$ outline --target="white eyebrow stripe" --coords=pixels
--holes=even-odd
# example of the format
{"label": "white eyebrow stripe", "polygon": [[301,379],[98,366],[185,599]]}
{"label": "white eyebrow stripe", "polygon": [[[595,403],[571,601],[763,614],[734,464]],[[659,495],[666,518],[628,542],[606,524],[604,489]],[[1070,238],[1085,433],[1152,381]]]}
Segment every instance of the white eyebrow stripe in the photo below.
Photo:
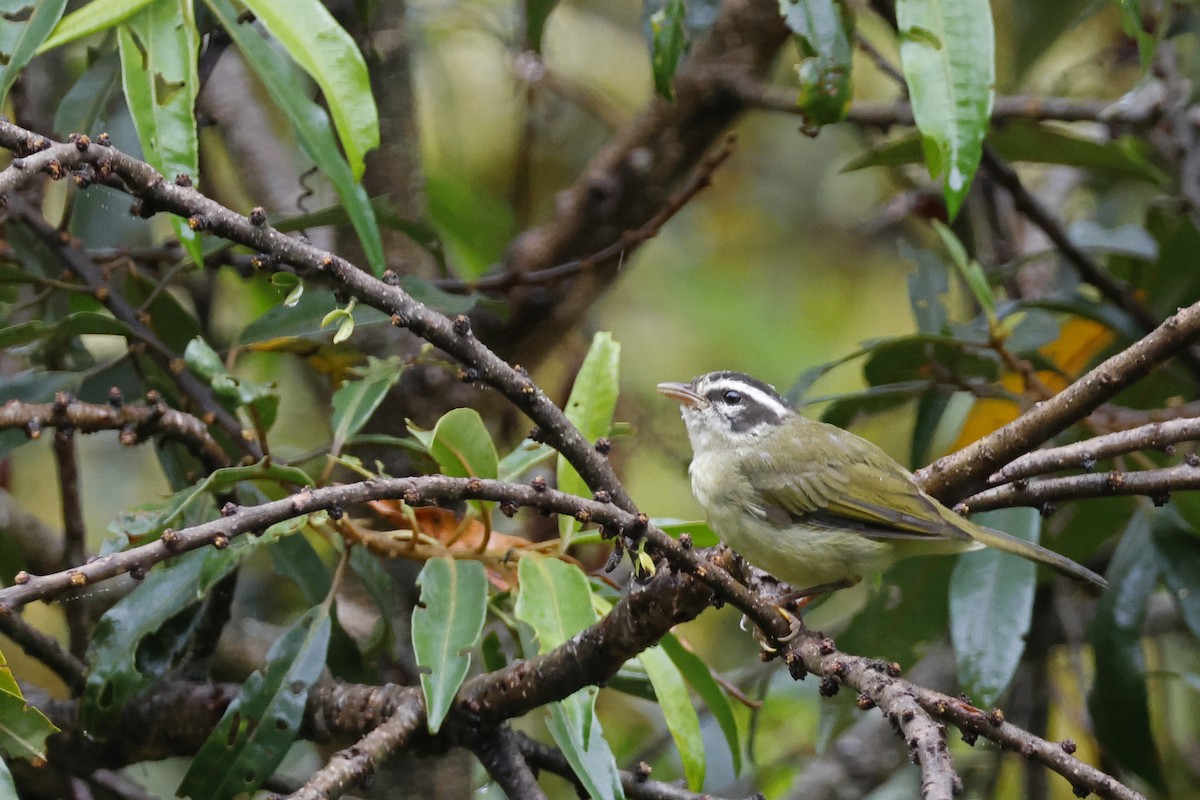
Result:
{"label": "white eyebrow stripe", "polygon": [[763,391],[757,387],[738,380],[725,378],[712,382],[709,387],[709,391],[716,389],[724,390],[729,389],[737,390],[757,404],[770,409],[781,419],[791,412],[790,408],[775,397]]}

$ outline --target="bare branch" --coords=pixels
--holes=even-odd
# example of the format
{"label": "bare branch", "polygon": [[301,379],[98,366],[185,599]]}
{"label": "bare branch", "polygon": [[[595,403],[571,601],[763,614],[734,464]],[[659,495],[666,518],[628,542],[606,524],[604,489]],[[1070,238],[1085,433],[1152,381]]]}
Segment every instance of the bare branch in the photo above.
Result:
{"label": "bare branch", "polygon": [[1168,450],[1176,443],[1200,439],[1200,418],[1184,418],[1152,423],[1135,428],[1097,436],[1067,445],[1030,452],[1005,465],[988,478],[988,484],[997,485],[1050,472],[1079,467],[1091,470],[1096,462],[1120,455],[1145,449]]}
{"label": "bare branch", "polygon": [[538,800],[546,797],[521,750],[522,738],[505,724],[484,733],[470,746],[493,780],[509,798],[527,798]]}
{"label": "bare branch", "polygon": [[201,460],[209,471],[230,465],[229,459],[219,444],[212,438],[203,422],[194,416],[168,407],[159,394],[153,392],[148,405],[125,404],[119,394],[114,394],[109,405],[92,404],[70,399],[64,394],[52,404],[33,404],[12,400],[0,407],[0,429],[23,429],[32,438],[37,438],[42,430],[48,428],[69,428],[85,434],[105,430],[120,430],[120,443],[129,446],[140,444],[153,435],[183,443]]}
{"label": "bare branch", "polygon": [[1044,507],[1048,503],[1061,501],[1114,496],[1144,495],[1153,498],[1156,504],[1167,503],[1171,492],[1200,489],[1200,463],[1191,461],[1168,468],[1124,472],[1116,471],[1028,481],[1020,480],[980,492],[965,499],[956,508],[967,513],[1016,506]]}
{"label": "bare branch", "polygon": [[925,490],[944,500],[961,498],[981,486],[989,475],[1014,458],[1052,437],[1083,418],[1125,388],[1139,381],[1167,360],[1191,345],[1200,335],[1200,302],[1172,315],[1151,333],[1121,352],[1104,361],[1054,397],[1035,406],[1019,418],[966,447],[918,471],[916,475]]}
{"label": "bare branch", "polygon": [[0,615],[0,630],[22,648],[26,654],[46,665],[66,684],[73,694],[77,695],[82,692],[86,678],[87,667],[84,663],[62,647],[56,638],[36,629],[17,614]]}
{"label": "bare branch", "polygon": [[[59,569],[64,570],[86,561],[86,532],[83,515],[78,464],[74,430],[67,426],[58,426],[53,439],[53,448],[57,462],[62,512],[64,521],[64,544]],[[89,631],[86,606],[81,603],[67,603],[65,610],[69,634],[69,651],[77,658],[82,658],[87,646]],[[65,406],[67,401],[66,393],[59,393],[54,406]]]}

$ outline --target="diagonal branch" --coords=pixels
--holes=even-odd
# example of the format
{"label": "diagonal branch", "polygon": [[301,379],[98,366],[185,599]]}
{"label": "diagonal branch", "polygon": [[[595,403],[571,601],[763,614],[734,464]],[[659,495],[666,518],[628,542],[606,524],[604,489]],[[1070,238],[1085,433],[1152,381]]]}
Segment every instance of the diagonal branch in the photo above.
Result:
{"label": "diagonal branch", "polygon": [[1171,357],[1178,355],[1200,338],[1200,302],[1175,313],[1152,332],[1126,349],[1103,362],[1060,393],[1032,408],[1016,420],[956,452],[942,458],[917,472],[916,476],[925,490],[943,500],[955,500],[970,494],[983,485],[988,476],[1005,464],[1086,417],[1103,403],[1147,375]]}

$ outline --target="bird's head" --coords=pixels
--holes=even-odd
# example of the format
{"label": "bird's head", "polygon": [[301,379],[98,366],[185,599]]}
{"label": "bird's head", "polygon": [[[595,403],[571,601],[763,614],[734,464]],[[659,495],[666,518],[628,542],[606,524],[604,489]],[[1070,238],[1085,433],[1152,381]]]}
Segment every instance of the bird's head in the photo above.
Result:
{"label": "bird's head", "polygon": [[657,386],[659,393],[678,401],[694,450],[698,453],[753,444],[788,420],[795,413],[787,402],[769,385],[742,373],[726,371],[703,374],[688,383],[662,383]]}

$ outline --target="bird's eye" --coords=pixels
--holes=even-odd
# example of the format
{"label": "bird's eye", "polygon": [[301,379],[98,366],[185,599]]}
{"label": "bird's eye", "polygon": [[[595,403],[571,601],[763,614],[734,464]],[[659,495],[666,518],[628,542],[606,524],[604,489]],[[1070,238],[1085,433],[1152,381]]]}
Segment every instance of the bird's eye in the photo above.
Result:
{"label": "bird's eye", "polygon": [[722,401],[728,405],[737,405],[742,401],[743,397],[741,392],[730,389],[722,393]]}

